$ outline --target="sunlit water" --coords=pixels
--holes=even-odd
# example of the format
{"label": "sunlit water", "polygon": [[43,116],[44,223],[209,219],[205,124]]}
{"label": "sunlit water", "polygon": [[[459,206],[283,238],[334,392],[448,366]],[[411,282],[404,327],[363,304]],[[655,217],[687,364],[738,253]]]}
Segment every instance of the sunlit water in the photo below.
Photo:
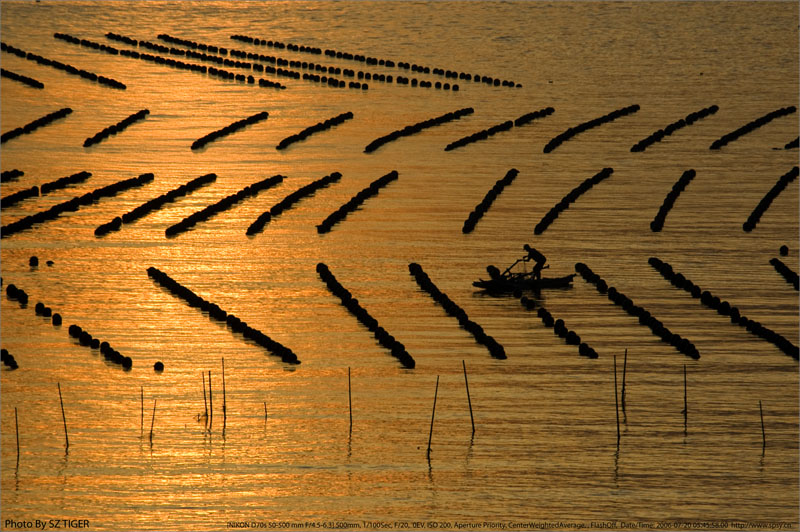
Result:
{"label": "sunlit water", "polygon": [[[2,2],[2,41],[124,82],[129,89],[117,91],[3,52],[2,67],[40,80],[44,91],[2,79],[2,132],[66,106],[71,116],[2,145],[2,170],[21,169],[26,175],[2,186],[2,196],[87,169],[90,181],[2,210],[4,224],[115,181],[153,171],[155,181],[2,240],[2,277],[31,295],[26,309],[2,295],[2,342],[21,367],[2,371],[2,520],[87,519],[95,530],[224,530],[229,521],[400,526],[396,521],[461,523],[545,521],[618,522],[798,521],[798,362],[666,283],[646,260],[657,255],[701,286],[797,343],[799,298],[768,262],[785,243],[791,249],[784,262],[798,271],[798,181],[779,196],[750,234],[741,225],[778,178],[797,164],[797,150],[776,150],[798,135],[797,113],[774,121],[715,152],[707,148],[715,139],[774,109],[798,104],[797,3],[508,3]],[[159,32],[219,46],[379,73],[453,82],[444,78],[236,42],[229,35],[240,34],[515,80],[522,88],[494,87],[460,80],[457,92],[373,82],[365,92],[261,74],[288,86],[282,91],[231,82],[79,47],[52,38],[57,31],[127,49],[103,37],[107,31],[154,42]],[[470,286],[490,264],[508,266],[529,242],[549,257],[549,275],[566,275],[580,260],[696,346],[702,357],[695,362],[661,341],[578,277],[571,289],[543,292],[539,301],[599,352],[598,360],[582,358],[512,297],[485,297]],[[303,364],[291,366],[175,298],[147,277],[151,265],[294,350]],[[331,296],[314,269],[322,261],[415,359],[416,369],[406,370]],[[421,290],[407,271],[417,261],[435,283],[504,346],[509,359],[496,360]],[[95,227],[208,171],[218,174],[217,182],[103,238],[94,237]],[[173,239],[164,238],[165,227],[247,185],[278,173],[285,181]],[[244,235],[252,220],[287,194],[336,170],[343,179],[276,218],[256,237]],[[393,169],[400,177],[325,235],[314,226],[369,183]],[[367,143],[396,129],[471,105],[474,114],[363,154]],[[535,223],[570,190],[606,166],[615,173],[582,196],[541,235],[533,236]],[[548,106],[555,114],[448,153],[443,146],[467,134]],[[567,128],[634,103],[641,111],[581,134],[545,155],[542,146]],[[714,103],[720,111],[637,154],[629,147],[657,129]],[[73,322],[134,360],[126,372],[66,334]],[[513,167],[520,173],[468,236],[461,224],[490,188]],[[281,152],[274,148],[280,139],[349,110],[355,118]],[[698,172],[656,234],[648,226],[672,186],[689,167]],[[193,140],[261,110],[270,118],[193,152]],[[144,107],[151,111],[146,120],[90,149],[82,140]],[[627,348],[626,406],[617,447],[613,355],[620,369]],[[205,424],[202,374],[212,371],[213,422]],[[39,300],[65,317],[60,328],[33,312]],[[476,431],[473,437],[461,360],[466,362]],[[437,375],[439,383],[430,459],[426,455]],[[684,363],[688,374],[688,425],[682,413]],[[61,386],[69,437],[67,453],[57,385]],[[221,360],[224,356],[227,415],[223,425]],[[348,405],[348,367],[352,386],[352,433]],[[20,455],[16,450],[14,408],[18,411]],[[767,446],[763,450],[759,401],[762,405]]]}

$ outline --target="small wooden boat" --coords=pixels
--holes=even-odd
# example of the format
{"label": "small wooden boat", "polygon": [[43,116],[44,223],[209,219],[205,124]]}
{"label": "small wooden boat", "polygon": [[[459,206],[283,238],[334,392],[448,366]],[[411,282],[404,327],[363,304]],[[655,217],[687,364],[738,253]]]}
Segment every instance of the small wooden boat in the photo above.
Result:
{"label": "small wooden boat", "polygon": [[517,290],[526,291],[537,291],[541,289],[558,288],[565,288],[570,286],[576,274],[571,274],[561,277],[551,278],[543,277],[539,279],[535,279],[529,275],[525,276],[521,275],[507,276],[495,279],[485,280],[481,279],[472,283],[475,287],[496,293],[509,293]]}

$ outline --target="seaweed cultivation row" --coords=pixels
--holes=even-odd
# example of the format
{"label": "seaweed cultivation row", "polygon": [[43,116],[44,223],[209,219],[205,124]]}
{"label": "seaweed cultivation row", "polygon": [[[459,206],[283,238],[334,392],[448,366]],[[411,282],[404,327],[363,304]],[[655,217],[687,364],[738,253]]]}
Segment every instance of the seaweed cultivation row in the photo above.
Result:
{"label": "seaweed cultivation row", "polygon": [[762,216],[774,200],[786,187],[790,183],[798,177],[798,166],[795,166],[788,172],[782,176],[760,201],[748,217],[746,221],[743,225],[744,232],[751,232],[756,226]]}
{"label": "seaweed cultivation row", "polygon": [[400,130],[393,131],[387,135],[377,138],[367,145],[364,150],[365,153],[370,153],[374,151],[384,144],[405,136],[410,136],[428,128],[440,125],[473,113],[474,109],[470,107],[466,107],[453,112],[449,112],[434,118],[430,119],[411,125],[407,126]]}
{"label": "seaweed cultivation row", "polygon": [[503,80],[484,75],[454,71],[436,67],[424,66],[408,62],[400,61],[396,63],[392,60],[373,57],[330,49],[321,50],[321,48],[270,40],[242,35],[230,35],[231,39],[252,44],[318,55],[324,55],[333,58],[359,62],[369,65],[382,66],[389,68],[395,67],[420,73],[437,75],[452,79],[471,80],[477,83],[482,82],[487,85],[509,87],[522,87],[519,83],[509,80]]}
{"label": "seaweed cultivation row", "polygon": [[[573,330],[568,329],[563,319],[555,319],[549,311],[543,307],[537,308],[537,315],[545,326],[553,329],[554,334],[563,339],[569,345],[577,345],[579,354],[591,359],[595,359],[599,357],[598,353],[590,346],[586,343],[581,341],[580,336]],[[534,300],[528,298],[524,296],[519,300],[526,309],[531,310],[534,308]]]}
{"label": "seaweed cultivation row", "polygon": [[199,222],[207,220],[219,213],[228,209],[238,202],[246,198],[251,197],[282,182],[285,177],[281,175],[277,175],[252,184],[231,195],[227,196],[214,204],[210,205],[199,211],[193,213],[179,222],[167,228],[165,231],[166,237],[172,237],[189,230]]}
{"label": "seaweed cultivation row", "polygon": [[0,75],[2,76],[24,84],[34,88],[40,89],[44,89],[44,84],[34,79],[27,76],[16,73],[15,72],[0,68]]}
{"label": "seaweed cultivation row", "polygon": [[61,189],[69,185],[86,181],[92,175],[89,172],[83,171],[72,175],[60,178],[51,182],[42,184],[41,187],[35,186],[17,192],[4,197],[0,201],[0,207],[4,208],[15,204],[25,199],[32,197],[38,197],[40,193],[43,195],[55,190]]}
{"label": "seaweed cultivation row", "polygon": [[482,327],[474,321],[470,320],[466,312],[454,302],[434,284],[428,275],[418,263],[410,263],[408,267],[410,273],[414,278],[419,287],[430,295],[445,311],[449,315],[455,317],[458,321],[460,326],[472,334],[476,341],[487,348],[492,357],[499,359],[506,359],[507,357],[503,346],[496,341],[493,337],[485,333]]}
{"label": "seaweed cultivation row", "polygon": [[718,149],[746,134],[764,125],[777,118],[796,112],[796,106],[789,106],[771,112],[756,119],[733,131],[724,135],[715,141],[710,145],[709,149],[714,150]]}
{"label": "seaweed cultivation row", "polygon": [[691,113],[679,120],[668,125],[664,128],[656,131],[647,137],[641,140],[632,146],[630,152],[641,152],[651,145],[660,141],[682,128],[690,125],[699,120],[717,112],[719,108],[717,105],[713,105]]}
{"label": "seaweed cultivation row", "polygon": [[334,225],[345,219],[348,214],[354,211],[365,201],[371,197],[377,195],[381,188],[385,187],[391,182],[398,179],[398,172],[394,170],[379,178],[368,185],[330,215],[317,226],[317,230],[320,234],[329,232]]}
{"label": "seaweed cultivation row", "polygon": [[789,268],[784,262],[777,258],[772,258],[769,262],[780,275],[785,279],[787,283],[791,284],[795,290],[798,290],[798,274]]}
{"label": "seaweed cultivation row", "polygon": [[248,228],[246,232],[247,235],[253,235],[263,230],[266,224],[270,222],[272,218],[291,208],[296,203],[302,199],[313,194],[318,190],[338,181],[342,177],[338,171],[333,173],[304,186],[292,193],[276,204],[270,209],[261,214]]}
{"label": "seaweed cultivation row", "polygon": [[229,125],[208,134],[193,142],[191,149],[195,150],[203,147],[207,144],[216,140],[219,138],[229,135],[249,125],[252,125],[268,118],[268,112],[262,111],[244,119],[238,120]]}
{"label": "seaweed cultivation row", "polygon": [[0,175],[0,183],[3,183],[17,180],[20,177],[24,175],[24,172],[18,169],[11,169],[13,170],[3,171]]}
{"label": "seaweed cultivation row", "polygon": [[118,351],[112,347],[105,341],[101,342],[99,339],[95,338],[89,333],[77,325],[73,324],[68,327],[68,333],[71,337],[76,339],[80,345],[94,349],[99,349],[105,359],[112,363],[120,365],[123,369],[130,370],[133,364],[132,359],[128,356],[124,356]]}
{"label": "seaweed cultivation row", "polygon": [[119,55],[120,51],[116,48],[100,43],[88,40],[89,39],[81,39],[65,33],[55,32],[53,35],[54,38],[65,41],[69,43],[86,47],[105,52],[114,55]]}
{"label": "seaweed cultivation row", "polygon": [[610,176],[613,172],[613,168],[606,167],[592,177],[586,179],[579,185],[572,190],[544,215],[534,228],[534,233],[538,235],[544,232],[549,226],[559,215],[563,211],[567,209],[571,203],[594,186]]}
{"label": "seaweed cultivation row", "polygon": [[131,223],[162,207],[167,203],[175,201],[178,198],[188,194],[201,187],[214,182],[218,176],[214,173],[210,173],[194,179],[182,185],[140,205],[119,217],[115,217],[112,221],[101,225],[96,228],[94,234],[98,237],[103,236],[113,231],[119,230],[123,224]]}
{"label": "seaweed cultivation row", "polygon": [[[224,70],[176,60],[146,53],[141,53],[134,50],[119,50],[84,39],[79,39],[79,43],[87,42],[90,48],[115,55],[137,59],[197,73],[205,74],[227,80],[233,80],[250,84],[256,84],[256,79],[252,76],[246,77],[242,75],[238,75]],[[259,78],[257,82],[260,87],[276,88],[283,89],[285,87],[279,83],[261,78]],[[113,40],[119,40],[123,42],[128,42],[121,39],[127,39],[136,43],[136,40],[108,33],[106,37]],[[73,42],[77,38],[73,38],[67,42]]]}
{"label": "seaweed cultivation row", "polygon": [[126,85],[116,80],[81,69],[79,69],[71,65],[65,64],[58,61],[48,59],[33,53],[24,51],[5,43],[0,43],[0,49],[7,52],[37,63],[41,65],[49,66],[54,68],[98,83],[102,85],[117,89],[126,90]]}
{"label": "seaweed cultivation row", "polygon": [[56,120],[63,118],[72,113],[72,108],[62,108],[60,110],[50,113],[31,122],[21,127],[16,128],[4,133],[0,137],[0,143],[4,143],[23,134],[27,134],[31,133],[37,129],[45,126]]}
{"label": "seaweed cultivation row", "polygon": [[4,348],[0,350],[0,361],[11,370],[15,370],[18,369],[18,364],[15,359],[13,355],[12,355]]}
{"label": "seaweed cultivation row", "polygon": [[670,264],[655,257],[650,257],[647,262],[675,287],[690,293],[693,298],[698,299],[700,303],[716,311],[723,316],[729,316],[731,323],[741,326],[751,333],[775,345],[786,354],[797,360],[800,355],[800,349],[790,341],[778,333],[764,326],[759,322],[752,320],[741,314],[740,309],[704,290],[680,273],[674,271]]}
{"label": "seaweed cultivation row", "polygon": [[83,144],[84,147],[88,147],[98,143],[113,135],[120,133],[132,124],[145,118],[149,113],[149,109],[143,109],[112,125],[105,128],[93,136],[86,139]]}
{"label": "seaweed cultivation row", "polygon": [[35,224],[55,219],[64,212],[73,212],[104,197],[109,197],[128,189],[141,186],[153,180],[153,173],[147,173],[134,178],[123,180],[87,193],[79,197],[74,197],[70,200],[56,205],[44,211],[39,212],[3,226],[0,238],[5,238],[19,232],[30,228]]}
{"label": "seaweed cultivation row", "polygon": [[544,153],[551,152],[560,145],[574,136],[580,133],[638,111],[640,107],[637,103],[611,112],[602,116],[569,128],[549,141],[543,149]]}
{"label": "seaweed cultivation row", "polygon": [[6,294],[9,300],[17,301],[21,308],[25,308],[29,300],[29,296],[24,290],[17,287],[12,283],[7,285],[6,290]]}
{"label": "seaweed cultivation row", "polygon": [[551,106],[543,109],[522,115],[513,121],[507,121],[464,137],[449,144],[444,148],[444,151],[450,151],[454,149],[480,140],[484,140],[500,132],[509,130],[514,127],[518,127],[533,121],[534,119],[546,117],[555,111]]}
{"label": "seaweed cultivation row", "polygon": [[511,184],[518,174],[518,170],[511,168],[503,178],[499,179],[482,200],[469,215],[463,224],[462,231],[465,234],[472,232],[478,222],[488,210],[497,197],[503,190],[507,186]]}
{"label": "seaweed cultivation row", "polygon": [[304,140],[315,133],[323,131],[333,127],[353,118],[353,113],[348,111],[304,129],[300,133],[289,136],[280,141],[276,147],[276,149],[281,150],[296,142]]}
{"label": "seaweed cultivation row", "polygon": [[250,326],[232,313],[227,312],[216,304],[208,301],[173,279],[169,275],[154,267],[148,267],[147,272],[148,276],[174,296],[184,300],[189,306],[198,308],[208,314],[210,319],[224,323],[234,332],[242,335],[247,339],[252,341],[269,351],[273,355],[281,357],[283,362],[294,364],[300,363],[296,355],[292,350],[260,331]]}
{"label": "seaweed cultivation row", "polygon": [[696,172],[692,169],[684,172],[677,182],[673,186],[671,190],[665,198],[654,219],[650,224],[651,231],[658,232],[662,230],[666,217],[673,206],[677,198],[695,176]]}
{"label": "seaweed cultivation row", "polygon": [[799,147],[800,147],[800,137],[796,137],[795,139],[791,141],[784,145],[783,149],[787,150],[790,149],[795,149]]}
{"label": "seaweed cultivation row", "polygon": [[578,262],[575,266],[576,271],[588,282],[594,285],[600,294],[607,294],[608,299],[631,315],[637,318],[640,324],[648,327],[655,336],[659,337],[662,341],[671,345],[684,355],[696,360],[700,358],[700,354],[694,344],[687,339],[673,333],[647,310],[637,305],[629,298],[612,286],[608,286],[607,282],[594,272],[586,264]]}
{"label": "seaweed cultivation row", "polygon": [[228,50],[223,47],[219,47],[176,37],[165,34],[160,34],[156,37],[167,42],[187,47],[196,50],[206,51],[224,56],[228,54]]}
{"label": "seaweed cultivation row", "polygon": [[331,293],[340,299],[343,306],[363,324],[374,336],[377,341],[385,348],[390,351],[392,356],[398,359],[405,368],[411,369],[415,368],[415,362],[402,343],[380,326],[377,320],[368,313],[352,295],[349,291],[340,284],[327,265],[319,262],[316,267],[316,271]]}

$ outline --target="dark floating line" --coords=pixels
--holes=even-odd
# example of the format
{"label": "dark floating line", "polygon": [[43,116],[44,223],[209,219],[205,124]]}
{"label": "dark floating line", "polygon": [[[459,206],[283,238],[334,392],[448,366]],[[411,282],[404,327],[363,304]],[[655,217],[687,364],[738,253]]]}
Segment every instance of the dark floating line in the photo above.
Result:
{"label": "dark floating line", "polygon": [[[320,83],[336,88],[342,88],[347,87],[356,89],[367,90],[369,85],[354,81],[349,83],[325,74],[343,75],[353,78],[357,75],[354,71],[337,67],[290,60],[284,58],[231,49],[229,56],[267,63],[267,66],[223,58],[213,60],[223,64],[237,66],[296,79]],[[196,49],[224,49],[201,43],[164,34],[159,34],[158,38],[170,43]],[[311,70],[322,73],[322,75],[306,73],[301,74],[296,71],[282,68],[286,66]],[[382,76],[381,81],[392,82],[392,76]],[[186,55],[197,54],[199,52],[186,51]],[[364,77],[363,73],[359,72],[359,80]],[[371,75],[367,72],[367,79],[372,79]],[[278,65],[276,69],[273,65]]]}
{"label": "dark floating line", "polygon": [[294,364],[301,364],[296,355],[292,350],[260,331],[250,326],[232,313],[227,312],[214,303],[208,301],[173,279],[169,275],[154,267],[147,268],[148,276],[161,286],[168,290],[173,296],[183,299],[189,306],[198,308],[203,311],[208,313],[210,319],[224,323],[234,332],[241,334],[247,339],[252,341],[269,351],[273,355],[281,357],[283,362]]}
{"label": "dark floating line", "polygon": [[3,183],[16,180],[20,177],[24,175],[23,171],[16,169],[7,171],[3,171],[0,175],[0,183]]}
{"label": "dark floating line", "polygon": [[101,198],[113,196],[120,192],[136,187],[142,186],[152,181],[154,177],[152,173],[146,173],[137,177],[123,180],[87,193],[79,197],[74,197],[70,200],[54,206],[44,211],[39,212],[3,226],[0,238],[5,238],[19,232],[30,228],[35,224],[55,219],[64,212],[73,212],[78,210],[83,206],[90,205]]}
{"label": "dark floating line", "polygon": [[718,149],[746,134],[764,125],[777,118],[791,114],[797,111],[795,106],[789,106],[771,112],[756,119],[733,131],[724,135],[715,141],[710,145],[709,149],[714,150]]}
{"label": "dark floating line", "polygon": [[120,217],[116,217],[111,221],[101,225],[96,228],[94,233],[96,237],[103,236],[113,231],[119,230],[123,224],[131,223],[162,207],[167,203],[171,202],[200,188],[215,181],[217,177],[213,172],[194,179],[168,192],[148,201],[141,205],[124,214]]}
{"label": "dark floating line", "polygon": [[304,140],[312,134],[326,130],[353,118],[353,113],[348,111],[304,129],[300,133],[289,136],[280,141],[276,148],[279,150],[283,150],[293,143]]}
{"label": "dark floating line", "polygon": [[666,217],[669,212],[672,208],[676,200],[681,193],[696,175],[695,170],[691,169],[684,172],[677,182],[673,186],[671,190],[665,198],[654,219],[650,224],[651,231],[658,232],[662,230]]}
{"label": "dark floating line", "polygon": [[35,186],[17,192],[4,197],[0,201],[0,207],[4,208],[8,207],[28,198],[46,194],[52,191],[64,188],[69,185],[84,182],[91,176],[91,173],[84,171],[72,175],[60,178],[54,181],[42,184],[41,187]]}
{"label": "dark floating line", "polygon": [[170,238],[190,229],[199,222],[207,220],[219,213],[231,208],[237,203],[249,197],[255,196],[262,191],[266,190],[282,182],[285,176],[280,175],[275,175],[275,176],[256,182],[233,194],[228,196],[213,204],[208,206],[201,210],[193,213],[179,222],[169,227],[165,231],[165,235]]}
{"label": "dark floating line", "polygon": [[660,338],[663,342],[668,343],[674,347],[681,353],[695,360],[700,358],[699,352],[693,343],[677,334],[674,334],[647,310],[637,305],[629,298],[614,287],[609,287],[605,280],[595,273],[585,264],[578,262],[575,266],[576,271],[588,282],[594,285],[600,294],[607,294],[608,299],[631,315],[638,318],[640,324],[648,327],[654,335]]}
{"label": "dark floating line", "polygon": [[394,170],[379,178],[360,191],[354,196],[330,215],[317,226],[317,232],[320,234],[329,232],[334,225],[345,219],[348,214],[354,211],[369,198],[378,194],[381,188],[385,187],[391,182],[398,179],[398,172]]}
{"label": "dark floating line", "polygon": [[485,333],[482,327],[478,324],[470,319],[464,310],[455,303],[433,283],[428,275],[418,263],[410,263],[408,267],[410,273],[414,278],[419,287],[430,295],[445,311],[449,315],[454,317],[458,320],[460,327],[472,334],[476,341],[487,348],[492,357],[499,359],[506,359],[507,357],[503,346],[496,341],[493,337]]}
{"label": "dark floating line", "polygon": [[507,186],[511,184],[518,174],[518,170],[511,168],[504,177],[497,181],[483,199],[468,216],[463,225],[462,230],[463,234],[471,233],[478,222],[488,210],[495,200],[503,190]]}
{"label": "dark floating line", "polygon": [[18,369],[18,364],[13,356],[3,347],[0,351],[0,359],[5,366],[9,367],[10,370],[14,370]]}
{"label": "dark floating line", "polygon": [[795,290],[798,290],[798,274],[792,270],[782,261],[778,258],[772,258],[769,262],[779,274],[783,276],[787,283],[791,284]]}
{"label": "dark floating line", "polygon": [[435,67],[433,68],[405,62],[395,62],[391,60],[372,57],[329,49],[323,51],[321,48],[250,37],[243,35],[230,35],[231,39],[249,43],[316,55],[324,55],[333,58],[355,61],[371,65],[385,66],[389,68],[397,66],[399,68],[427,74],[433,74],[453,79],[472,80],[494,86],[515,87],[523,86],[510,80],[502,80],[479,74],[472,75],[464,72],[458,72]]}
{"label": "dark floating line", "polygon": [[100,350],[105,359],[113,363],[121,365],[123,369],[129,370],[132,366],[132,360],[129,356],[124,356],[118,351],[109,345],[109,343],[104,341],[102,342],[77,325],[73,324],[68,327],[69,336],[78,340],[80,345]]}
{"label": "dark floating line", "polygon": [[790,149],[797,149],[800,145],[800,137],[796,137],[795,139],[791,141],[784,145],[783,149],[787,150]]}
{"label": "dark floating line", "polygon": [[691,125],[696,121],[704,118],[717,112],[719,108],[716,104],[691,113],[679,120],[668,125],[664,128],[656,131],[647,137],[641,140],[632,146],[630,152],[643,152],[649,146],[662,140],[682,128]]}
{"label": "dark floating line", "polygon": [[786,354],[797,360],[800,355],[800,349],[790,341],[781,335],[764,326],[759,322],[752,320],[741,314],[739,309],[728,302],[712,295],[709,291],[705,291],[682,274],[674,271],[671,265],[655,257],[650,257],[647,262],[675,287],[690,293],[693,298],[698,299],[700,303],[716,311],[721,315],[730,317],[731,323],[741,326],[751,333],[773,344]]}
{"label": "dark floating line", "polygon": [[[555,319],[549,311],[543,307],[539,307],[537,311],[538,316],[546,327],[553,328],[555,334],[564,340],[569,345],[575,345],[579,346],[579,355],[594,359],[599,357],[598,353],[590,346],[586,343],[581,341],[580,337],[575,331],[568,329],[563,319]],[[520,303],[528,310],[533,310],[535,307],[535,301],[525,296],[521,296]]]}
{"label": "dark floating line", "polygon": [[9,300],[17,301],[21,308],[26,308],[29,300],[29,296],[24,290],[19,288],[15,284],[11,283],[6,286],[6,294]]}
{"label": "dark floating line", "polygon": [[591,177],[586,179],[571,191],[559,202],[549,210],[537,224],[534,229],[534,233],[538,235],[544,232],[555,220],[561,212],[569,208],[569,205],[578,199],[581,195],[589,190],[594,186],[610,176],[613,172],[613,168],[607,167]]}
{"label": "dark floating line", "polygon": [[262,111],[246,118],[236,121],[229,125],[221,129],[212,132],[194,141],[191,147],[192,150],[200,149],[209,143],[216,140],[221,137],[229,135],[245,127],[267,119],[268,117],[268,112]]}
{"label": "dark floating line", "polygon": [[98,83],[102,85],[117,89],[126,90],[126,85],[116,80],[81,69],[79,69],[71,65],[65,64],[58,61],[48,59],[33,53],[27,52],[3,42],[0,45],[1,50],[7,52],[37,63],[41,65],[49,66],[54,68]]}
{"label": "dark floating line", "polygon": [[[190,63],[132,50],[118,49],[102,44],[64,34],[57,34],[53,36],[74,44],[85,46],[114,55],[137,59],[193,72],[221,78],[227,80],[234,80],[251,84],[256,84],[256,79],[252,76],[237,75],[221,69]],[[112,40],[116,40],[137,46],[139,41],[108,32],[105,37]],[[261,87],[266,87],[283,89],[285,87],[278,83],[259,78],[257,83]],[[142,46],[152,48],[157,45],[143,41]]]}
{"label": "dark floating line", "polygon": [[8,78],[20,82],[34,88],[40,89],[44,89],[44,84],[34,79],[27,76],[23,75],[4,69],[0,69],[0,76]]}
{"label": "dark floating line", "polygon": [[473,113],[475,109],[468,107],[453,112],[449,112],[443,115],[408,126],[400,130],[393,131],[387,135],[377,138],[367,145],[364,150],[365,153],[370,153],[387,143],[395,140],[401,137],[413,135],[425,129],[443,124]]}
{"label": "dark floating line", "polygon": [[561,144],[574,136],[587,130],[617,119],[618,118],[637,112],[640,108],[639,104],[635,104],[630,106],[619,109],[605,115],[569,128],[549,141],[543,149],[544,153],[550,153]]}
{"label": "dark floating line", "polygon": [[331,293],[340,299],[343,306],[354,316],[372,333],[377,341],[385,348],[390,351],[392,356],[398,359],[405,368],[411,369],[415,368],[415,362],[402,343],[380,326],[377,320],[369,314],[352,294],[339,283],[326,264],[318,263],[316,267],[316,271]]}
{"label": "dark floating line", "polygon": [[110,126],[105,128],[93,136],[86,139],[83,144],[84,147],[88,147],[101,142],[111,135],[115,135],[123,131],[132,124],[145,118],[149,113],[149,109],[143,109]]}
{"label": "dark floating line", "polygon": [[744,232],[751,232],[756,226],[762,216],[774,200],[786,187],[790,183],[798,177],[798,166],[794,166],[791,170],[779,178],[775,185],[768,191],[751,213],[746,221],[743,225]]}
{"label": "dark floating line", "polygon": [[50,113],[31,122],[21,127],[16,128],[4,133],[0,137],[0,144],[6,142],[23,134],[27,134],[31,133],[37,129],[45,126],[58,119],[64,118],[72,112],[72,108],[62,108],[60,110]]}
{"label": "dark floating line", "polygon": [[445,147],[443,151],[449,151],[478,141],[487,139],[492,136],[502,131],[506,131],[526,124],[538,118],[542,118],[548,116],[555,111],[551,106],[540,110],[523,115],[512,121],[507,121],[464,137],[452,142]]}
{"label": "dark floating line", "polygon": [[302,199],[313,194],[318,190],[338,181],[342,177],[338,171],[333,173],[304,186],[290,194],[271,208],[260,215],[248,228],[246,232],[247,235],[253,235],[263,231],[264,227],[270,222],[272,218],[291,208],[296,203]]}

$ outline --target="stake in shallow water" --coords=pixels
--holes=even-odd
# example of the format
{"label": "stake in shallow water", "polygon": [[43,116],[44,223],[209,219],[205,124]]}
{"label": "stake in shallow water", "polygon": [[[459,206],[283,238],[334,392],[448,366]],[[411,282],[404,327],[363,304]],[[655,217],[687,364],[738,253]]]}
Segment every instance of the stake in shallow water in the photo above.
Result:
{"label": "stake in shallow water", "polygon": [[626,413],[626,398],[625,394],[626,388],[626,378],[627,356],[627,349],[625,349],[623,365],[622,387],[621,392],[621,404],[623,413]]}
{"label": "stake in shallow water", "polygon": [[205,374],[202,370],[201,373],[203,386],[204,402],[205,414],[205,418],[207,424],[208,418],[208,405],[206,391]]}
{"label": "stake in shallow water", "polygon": [[226,416],[226,389],[225,384],[224,361],[224,356],[222,359],[222,372],[223,394],[223,423],[225,426]]}
{"label": "stake in shallow water", "polygon": [[153,434],[154,420],[156,408],[156,399],[154,399],[153,414],[152,412],[151,425],[150,434],[149,439],[152,444]]}
{"label": "stake in shallow water", "polygon": [[351,386],[351,371],[349,366],[348,369],[348,391],[349,409],[350,431],[352,434],[352,409]]}
{"label": "stake in shallow water", "polygon": [[68,450],[69,444],[68,435],[64,409],[63,400],[60,387],[60,383],[57,383],[58,387],[60,403],[61,404],[62,418],[64,426],[65,432],[66,447]]}
{"label": "stake in shallow water", "polygon": [[208,382],[209,390],[208,388],[209,396],[209,426],[213,423],[213,402],[211,382],[211,373],[209,369],[208,374]]}
{"label": "stake in shallow water", "polygon": [[765,434],[765,430],[763,416],[762,402],[759,399],[759,408],[761,421],[762,435],[762,457],[765,453],[766,441]]}
{"label": "stake in shallow water", "polygon": [[684,415],[684,433],[687,434],[688,414],[687,387],[687,378],[686,367],[685,363],[683,367],[684,379],[684,408],[682,412]]}
{"label": "stake in shallow water", "polygon": [[472,434],[474,437],[475,429],[474,420],[469,390],[467,374],[466,368],[464,360],[462,360],[462,365],[464,372],[466,391],[468,399],[468,403],[469,407],[472,426]]}
{"label": "stake in shallow water", "polygon": [[436,387],[435,392],[432,415],[430,431],[429,436],[429,441],[427,451],[427,455],[428,459],[430,458],[432,434],[434,422],[436,402],[438,394],[438,390],[439,376],[437,375]]}
{"label": "stake in shallow water", "polygon": [[140,389],[140,402],[141,406],[140,423],[140,435],[143,434],[143,425],[144,407],[143,390],[143,386],[141,386]]}
{"label": "stake in shallow water", "polygon": [[17,407],[15,407],[15,420],[16,436],[17,458],[17,465],[19,462],[20,451],[19,448],[19,439],[18,422],[17,411]]}
{"label": "stake in shallow water", "polygon": [[615,395],[616,418],[617,432],[617,446],[619,446],[620,438],[619,413],[619,401],[617,387],[617,378],[616,359],[616,355],[613,356],[614,364],[614,373]]}

